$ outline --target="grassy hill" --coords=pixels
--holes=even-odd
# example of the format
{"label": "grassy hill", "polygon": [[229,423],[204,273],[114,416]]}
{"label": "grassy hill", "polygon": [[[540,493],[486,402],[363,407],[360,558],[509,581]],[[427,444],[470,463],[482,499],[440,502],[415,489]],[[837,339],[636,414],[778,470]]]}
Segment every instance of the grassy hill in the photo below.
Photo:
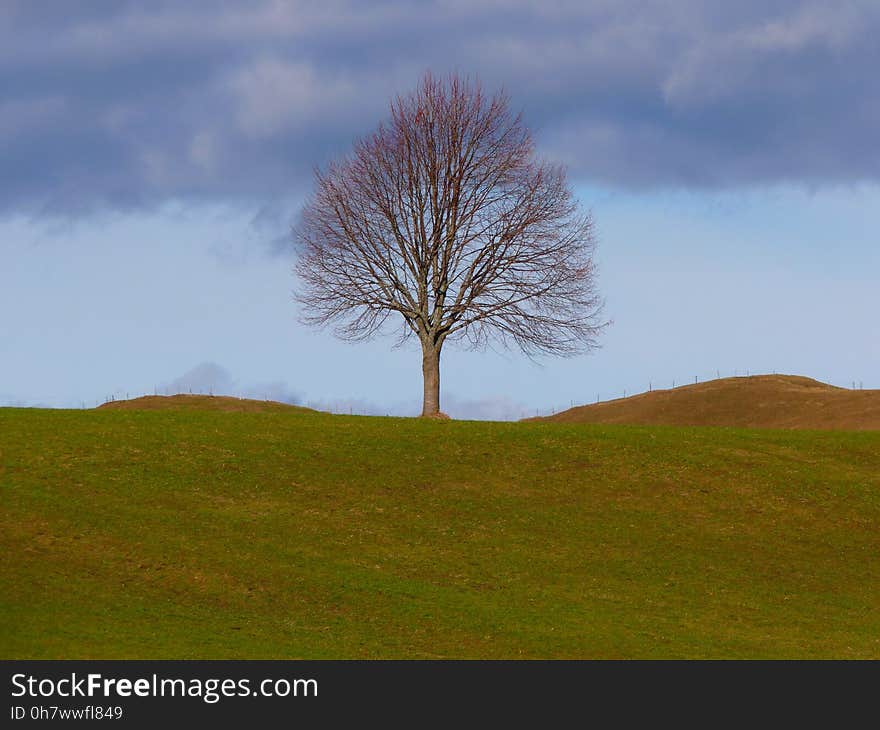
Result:
{"label": "grassy hill", "polygon": [[652,425],[721,426],[765,428],[880,430],[880,390],[850,390],[833,386],[800,376],[776,375],[726,378],[664,390],[657,390],[625,398],[571,408],[543,419],[555,422]]}
{"label": "grassy hill", "polygon": [[429,421],[339,416],[285,409],[266,412],[106,409],[87,411],[0,409],[0,658],[14,658],[823,657],[880,657],[880,433],[789,431]]}

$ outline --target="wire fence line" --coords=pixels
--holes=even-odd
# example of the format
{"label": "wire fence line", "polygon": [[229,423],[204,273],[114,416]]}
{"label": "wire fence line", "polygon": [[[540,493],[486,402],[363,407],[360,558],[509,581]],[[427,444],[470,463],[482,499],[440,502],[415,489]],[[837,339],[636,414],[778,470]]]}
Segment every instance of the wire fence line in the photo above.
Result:
{"label": "wire fence line", "polygon": [[[522,411],[522,418],[551,416],[573,408],[604,403],[660,390],[671,390],[687,386],[729,378],[789,374],[777,371],[767,372],[760,372],[747,369],[728,371],[717,369],[713,371],[680,378],[664,379],[648,379],[645,384],[632,388],[627,387],[614,390],[600,390],[581,399],[570,399],[567,404],[555,405],[548,408],[538,408]],[[844,383],[827,383],[834,386],[854,390],[864,390],[864,385],[862,380],[852,380]]]}
{"label": "wire fence line", "polygon": [[[661,390],[669,390],[706,382],[733,377],[749,377],[753,375],[779,375],[779,371],[767,372],[756,372],[748,369],[728,371],[717,370],[680,378],[664,379],[648,379],[642,386],[621,388],[614,390],[600,390],[582,397],[569,399],[567,403],[557,404],[548,408],[522,408],[519,417],[523,418],[551,416],[574,407],[594,405]],[[273,401],[269,393],[262,394],[250,392],[236,393],[215,393],[213,388],[197,389],[190,388],[184,392],[164,386],[156,386],[149,392],[136,392],[117,390],[101,399],[95,399],[93,407],[91,402],[81,401],[81,408],[98,407],[102,404],[148,396],[161,396],[168,397],[178,395],[220,396],[244,400]],[[311,403],[305,405],[340,415],[397,415],[376,404],[358,403],[341,400],[334,403]],[[865,389],[862,380],[851,380],[845,383],[828,383],[835,386],[855,390]],[[294,405],[304,405],[297,402],[279,401]]]}
{"label": "wire fence line", "polygon": [[[156,386],[150,391],[124,391],[120,389],[106,395],[102,399],[98,398],[93,401],[95,407],[108,403],[131,400],[147,397],[201,396],[231,398],[241,400],[252,400],[264,402],[273,402],[277,400],[270,397],[269,393],[244,392],[240,393],[226,392],[215,392],[213,388],[197,389],[190,388],[183,391],[173,388]],[[91,404],[81,400],[81,408],[88,408]],[[300,405],[297,403],[289,403],[285,401],[277,401],[294,405]]]}

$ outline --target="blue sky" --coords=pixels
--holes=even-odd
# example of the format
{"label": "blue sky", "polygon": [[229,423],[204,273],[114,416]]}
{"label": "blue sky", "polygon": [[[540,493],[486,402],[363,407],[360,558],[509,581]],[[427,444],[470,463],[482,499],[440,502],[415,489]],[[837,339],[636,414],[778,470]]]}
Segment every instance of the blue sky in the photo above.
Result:
{"label": "blue sky", "polygon": [[880,14],[875,3],[782,2],[738,4],[684,1],[637,3],[431,3],[424,9],[408,4],[194,3],[180,4],[70,3],[41,14],[40,2],[6,3],[0,13],[0,102],[0,403],[69,407],[158,390],[205,390],[296,401],[334,410],[416,414],[421,403],[419,355],[414,349],[391,350],[392,339],[352,346],[297,324],[288,229],[315,166],[324,163],[381,120],[390,94],[409,90],[426,68],[477,73],[488,86],[504,85],[536,131],[540,154],[566,163],[581,202],[593,212],[599,230],[600,287],[613,323],[597,353],[568,360],[544,359],[537,365],[517,353],[444,351],[442,408],[457,417],[512,418],[654,387],[749,371],[801,373],[840,385],[880,388],[880,255],[877,244],[880,227],[880,85],[875,74]]}

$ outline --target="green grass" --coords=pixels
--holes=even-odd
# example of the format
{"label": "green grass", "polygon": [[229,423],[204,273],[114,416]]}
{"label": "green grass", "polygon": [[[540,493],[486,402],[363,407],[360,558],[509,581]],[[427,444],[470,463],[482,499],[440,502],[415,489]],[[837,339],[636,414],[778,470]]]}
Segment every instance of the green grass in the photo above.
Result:
{"label": "green grass", "polygon": [[733,429],[443,422],[298,413],[0,410],[0,658],[432,658],[805,657],[880,658],[880,433],[739,430]]}

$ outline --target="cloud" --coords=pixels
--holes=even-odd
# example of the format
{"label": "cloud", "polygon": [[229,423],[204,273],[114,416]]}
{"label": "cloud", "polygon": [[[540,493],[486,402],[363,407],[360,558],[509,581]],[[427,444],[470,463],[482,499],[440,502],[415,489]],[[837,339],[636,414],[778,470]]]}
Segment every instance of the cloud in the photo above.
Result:
{"label": "cloud", "polygon": [[449,414],[452,418],[466,420],[515,421],[530,415],[532,410],[525,404],[505,396],[498,396],[479,399],[461,399],[451,394],[442,397],[444,411]]}
{"label": "cloud", "polygon": [[[445,393],[441,396],[442,410],[455,419],[466,420],[509,421],[517,420],[533,413],[533,409],[522,403],[505,396],[500,396],[477,399],[458,398],[455,394]],[[307,401],[306,405],[317,410],[340,414],[411,417],[417,416],[421,411],[421,403],[415,400],[405,401],[383,404],[360,398],[337,398],[333,399],[319,399]]]}
{"label": "cloud", "polygon": [[19,408],[52,408],[54,406],[42,401],[37,400],[23,399],[8,393],[0,393],[0,407]]}
{"label": "cloud", "polygon": [[285,133],[295,134],[323,121],[351,113],[358,100],[355,87],[345,79],[319,73],[313,66],[302,62],[289,62],[281,58],[264,58],[235,71],[228,82],[240,132],[246,137],[254,139],[269,138]]}
{"label": "cloud", "polygon": [[205,362],[196,366],[177,378],[163,384],[158,388],[161,392],[171,394],[187,393],[210,394],[231,394],[234,387],[234,381],[228,371],[217,364],[212,362]]}
{"label": "cloud", "polygon": [[626,187],[721,187],[796,181],[812,185],[880,179],[876,131],[880,116],[880,45],[880,6],[872,0],[848,0],[832,4],[810,0],[680,0],[608,0],[541,3],[449,0],[430,4],[391,1],[374,3],[262,0],[251,3],[176,2],[130,3],[56,3],[21,0],[2,4],[0,28],[0,214],[79,216],[103,209],[122,210],[154,206],[175,199],[291,208],[308,186],[312,168],[349,147],[354,136],[370,131],[384,114],[389,97],[413,86],[424,69],[477,73],[490,88],[504,84],[537,131],[541,151],[568,164],[578,181]]}
{"label": "cloud", "polygon": [[159,386],[158,390],[160,394],[172,395],[182,393],[225,395],[262,400],[268,400],[299,405],[302,401],[298,394],[290,390],[286,383],[279,381],[251,384],[242,383],[233,378],[229,371],[214,362],[203,362],[180,376]]}
{"label": "cloud", "polygon": [[421,409],[414,403],[406,403],[400,402],[388,405],[384,405],[367,399],[352,397],[342,397],[340,398],[328,398],[308,400],[306,404],[309,408],[330,413],[339,414],[375,416],[389,416],[408,417],[417,415]]}

